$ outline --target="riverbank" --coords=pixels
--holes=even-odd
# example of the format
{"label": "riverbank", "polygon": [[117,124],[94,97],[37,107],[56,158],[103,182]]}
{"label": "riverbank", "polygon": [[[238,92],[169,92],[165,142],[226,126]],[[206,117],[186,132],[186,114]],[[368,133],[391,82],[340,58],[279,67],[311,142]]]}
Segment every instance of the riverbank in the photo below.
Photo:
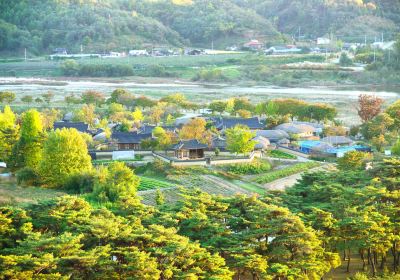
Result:
{"label": "riverbank", "polygon": [[[49,91],[55,93],[53,105],[65,105],[64,100],[65,96],[72,94],[79,95],[85,91],[90,90],[102,91],[106,96],[110,96],[111,92],[117,88],[123,88],[136,94],[158,99],[169,94],[178,93],[182,93],[190,100],[194,102],[207,103],[213,100],[226,99],[236,97],[243,97],[248,98],[255,103],[278,98],[296,98],[304,100],[308,102],[322,102],[331,104],[338,108],[339,114],[339,119],[350,125],[355,123],[358,119],[355,107],[359,95],[366,92],[365,90],[342,86],[339,88],[323,86],[315,87],[286,87],[251,85],[236,85],[225,83],[210,83],[194,82],[177,79],[167,78],[149,78],[141,77],[119,78],[115,79],[111,78],[62,78],[60,77],[48,79],[38,78],[20,78],[0,77],[0,91],[6,90],[15,92],[17,96],[17,104],[23,105],[19,98],[26,95],[38,96]],[[378,95],[385,100],[387,104],[395,101],[400,98],[400,94],[390,91],[380,91],[376,90],[369,93]],[[376,89],[372,87],[369,89]]]}

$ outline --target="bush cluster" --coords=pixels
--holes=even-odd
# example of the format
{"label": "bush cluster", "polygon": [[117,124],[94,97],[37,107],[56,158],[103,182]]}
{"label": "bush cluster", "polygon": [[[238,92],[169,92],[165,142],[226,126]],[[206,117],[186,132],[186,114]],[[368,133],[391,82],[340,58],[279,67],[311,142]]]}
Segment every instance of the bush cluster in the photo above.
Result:
{"label": "bush cluster", "polygon": [[270,170],[271,169],[271,165],[267,162],[263,161],[255,161],[251,163],[237,164],[230,165],[227,170],[232,173],[241,175],[254,174],[259,174]]}

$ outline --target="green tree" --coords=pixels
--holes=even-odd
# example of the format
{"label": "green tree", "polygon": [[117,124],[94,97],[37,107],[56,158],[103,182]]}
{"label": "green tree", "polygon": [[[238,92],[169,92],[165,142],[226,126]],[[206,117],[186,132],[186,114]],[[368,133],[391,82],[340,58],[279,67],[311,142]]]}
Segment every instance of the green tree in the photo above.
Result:
{"label": "green tree", "polygon": [[8,91],[1,91],[0,94],[0,103],[5,103],[9,104],[13,102],[15,100],[16,96],[14,92]]}
{"label": "green tree", "polygon": [[343,157],[338,159],[338,167],[342,170],[354,170],[361,169],[365,168],[367,162],[371,160],[372,160],[372,155],[368,153],[359,151],[351,151],[346,153]]}
{"label": "green tree", "polygon": [[82,93],[81,98],[83,103],[88,104],[93,104],[97,106],[99,106],[104,103],[105,99],[104,95],[103,93],[92,90],[89,90]]}
{"label": "green tree", "polygon": [[400,130],[400,100],[399,100],[395,102],[388,107],[385,112],[394,120],[394,124],[393,126],[398,133]]}
{"label": "green tree", "polygon": [[61,70],[65,76],[77,76],[79,71],[79,65],[75,60],[71,59],[66,59],[61,65]]}
{"label": "green tree", "polygon": [[393,154],[399,156],[400,156],[400,139],[399,138],[393,146],[391,151],[392,153]]}
{"label": "green tree", "polygon": [[16,116],[8,105],[4,107],[3,113],[0,110],[0,161],[4,161],[7,162],[10,157],[12,152],[12,148],[16,143],[18,139],[18,133],[19,127],[16,123]]}
{"label": "green tree", "polygon": [[351,60],[345,52],[342,52],[340,56],[339,63],[340,66],[351,66],[353,65],[353,61]]}
{"label": "green tree", "polygon": [[33,97],[29,95],[24,95],[26,96],[21,97],[21,101],[28,104],[28,105],[33,102]]}
{"label": "green tree", "polygon": [[220,113],[221,114],[226,110],[227,104],[226,102],[222,101],[214,101],[210,103],[208,107],[212,112],[214,114],[216,112]]}
{"label": "green tree", "polygon": [[32,109],[25,112],[22,116],[22,121],[19,140],[14,146],[12,151],[12,155],[10,160],[12,168],[18,168],[27,167],[36,170],[41,159],[42,147],[43,131],[43,127],[41,117],[38,111]]}
{"label": "green tree", "polygon": [[91,163],[91,159],[88,153],[87,145],[81,134],[75,129],[64,129],[66,128],[49,133],[48,137],[44,143],[42,160],[40,164],[39,172],[43,180],[48,187],[59,187],[66,183],[69,177],[80,173],[84,173],[90,171],[92,167]]}
{"label": "green tree", "polygon": [[227,145],[227,150],[234,153],[244,153],[242,154],[248,153],[254,150],[254,145],[255,147],[256,142],[252,140],[255,136],[255,133],[252,133],[248,127],[239,125],[236,125],[235,127],[228,129],[225,130]]}
{"label": "green tree", "polygon": [[114,162],[106,168],[101,169],[94,187],[94,194],[96,198],[100,201],[107,202],[105,201],[116,202],[121,198],[125,196],[131,196],[135,197],[138,186],[139,186],[140,178],[134,174],[134,172],[130,169],[122,162]]}

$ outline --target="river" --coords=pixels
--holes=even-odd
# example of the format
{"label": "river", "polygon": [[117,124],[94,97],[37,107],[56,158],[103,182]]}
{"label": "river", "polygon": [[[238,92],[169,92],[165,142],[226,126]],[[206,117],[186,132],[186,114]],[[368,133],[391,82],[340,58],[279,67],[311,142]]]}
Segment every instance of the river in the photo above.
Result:
{"label": "river", "polygon": [[[324,87],[296,88],[284,88],[268,86],[248,86],[226,85],[211,85],[187,83],[171,80],[160,82],[120,81],[116,82],[107,80],[103,81],[99,79],[93,80],[87,80],[83,79],[75,80],[59,80],[28,78],[18,78],[0,77],[0,91],[9,90],[15,92],[18,97],[29,95],[35,96],[50,91],[55,93],[55,103],[61,102],[67,94],[74,94],[78,95],[87,90],[93,90],[100,91],[108,95],[116,88],[124,88],[136,94],[155,98],[159,98],[166,95],[179,92],[187,96],[190,101],[197,102],[209,102],[213,100],[224,99],[235,97],[248,97],[254,102],[259,102],[265,100],[276,98],[296,98],[311,102],[322,102],[331,104],[337,107],[339,112],[339,119],[343,120],[346,124],[353,124],[357,122],[355,106],[359,95],[367,92],[362,90],[347,90]],[[370,94],[374,94],[386,100],[386,105],[400,98],[400,94],[395,92],[387,91],[379,91],[373,92],[369,91]]]}

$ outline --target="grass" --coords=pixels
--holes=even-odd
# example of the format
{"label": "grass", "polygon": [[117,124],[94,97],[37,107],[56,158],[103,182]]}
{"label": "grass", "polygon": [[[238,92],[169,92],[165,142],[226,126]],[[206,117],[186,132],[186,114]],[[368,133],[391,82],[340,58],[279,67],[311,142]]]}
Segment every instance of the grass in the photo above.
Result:
{"label": "grass", "polygon": [[122,162],[127,163],[140,161],[143,159],[140,157],[135,156],[135,159],[131,159],[115,160],[106,159],[100,160],[92,160],[92,164],[95,165],[108,165],[114,162]]}
{"label": "grass", "polygon": [[320,166],[320,163],[311,161],[307,162],[296,164],[284,169],[272,171],[270,172],[256,177],[253,181],[260,184],[264,184],[269,183],[276,180],[289,176],[302,172],[303,172],[315,167]]}
{"label": "grass", "polygon": [[56,190],[37,187],[24,187],[18,186],[14,180],[8,181],[0,181],[0,205],[10,205],[14,206],[25,207],[30,205],[39,203],[41,201],[50,200],[63,195],[67,195],[66,193]]}
{"label": "grass", "polygon": [[268,156],[272,157],[272,158],[289,159],[296,159],[297,157],[291,154],[284,152],[280,150],[270,150],[272,151],[268,151]]}
{"label": "grass", "polygon": [[251,192],[252,192],[262,195],[266,194],[265,193],[265,189],[253,183],[249,182],[247,182],[239,180],[233,180],[232,182],[236,185],[242,188]]}
{"label": "grass", "polygon": [[140,184],[138,188],[139,191],[156,189],[163,188],[173,187],[174,185],[171,183],[164,180],[140,176]]}

